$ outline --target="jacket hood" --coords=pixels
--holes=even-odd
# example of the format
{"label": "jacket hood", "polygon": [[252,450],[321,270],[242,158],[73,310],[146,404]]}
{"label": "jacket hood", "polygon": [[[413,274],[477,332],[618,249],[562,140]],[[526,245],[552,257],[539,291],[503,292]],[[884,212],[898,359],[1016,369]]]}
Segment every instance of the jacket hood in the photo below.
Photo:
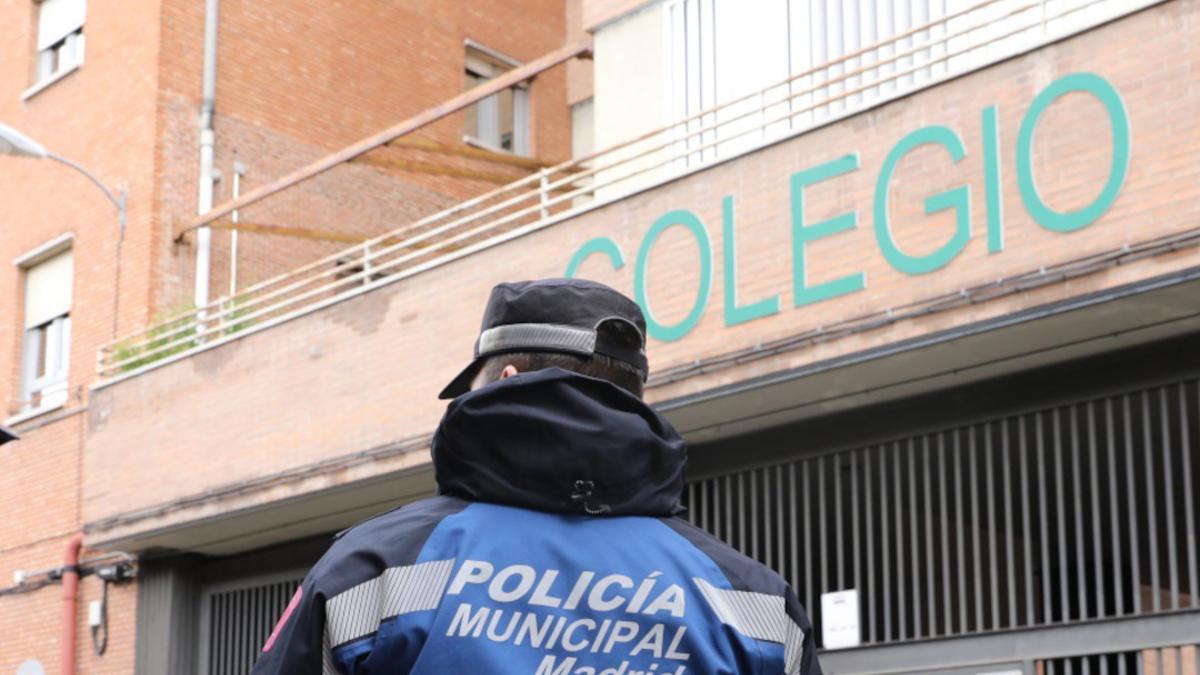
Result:
{"label": "jacket hood", "polygon": [[680,502],[686,467],[686,444],[670,424],[640,399],[611,383],[558,368],[522,373],[459,396],[450,403],[432,441],[432,455],[439,493],[476,501],[485,501],[560,513],[667,516],[683,512]]}

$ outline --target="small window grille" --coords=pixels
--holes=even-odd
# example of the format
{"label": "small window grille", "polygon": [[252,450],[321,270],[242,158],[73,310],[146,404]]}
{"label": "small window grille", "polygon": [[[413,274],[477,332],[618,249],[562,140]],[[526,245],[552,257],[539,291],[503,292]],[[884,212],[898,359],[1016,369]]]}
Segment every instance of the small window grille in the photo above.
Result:
{"label": "small window grille", "polygon": [[205,591],[201,598],[200,675],[248,675],[261,652],[263,646],[303,578],[303,572],[296,571],[214,587]]}

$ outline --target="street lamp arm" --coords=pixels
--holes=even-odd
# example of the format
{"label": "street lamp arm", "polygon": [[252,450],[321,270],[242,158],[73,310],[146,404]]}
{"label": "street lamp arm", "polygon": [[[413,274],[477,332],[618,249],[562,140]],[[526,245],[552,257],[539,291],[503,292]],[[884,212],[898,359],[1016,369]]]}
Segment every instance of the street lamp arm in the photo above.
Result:
{"label": "street lamp arm", "polygon": [[127,224],[126,205],[126,192],[122,189],[119,194],[113,192],[91,172],[81,165],[69,159],[48,151],[45,156],[69,167],[82,174],[103,191],[107,198],[117,207],[119,222],[122,232]]}

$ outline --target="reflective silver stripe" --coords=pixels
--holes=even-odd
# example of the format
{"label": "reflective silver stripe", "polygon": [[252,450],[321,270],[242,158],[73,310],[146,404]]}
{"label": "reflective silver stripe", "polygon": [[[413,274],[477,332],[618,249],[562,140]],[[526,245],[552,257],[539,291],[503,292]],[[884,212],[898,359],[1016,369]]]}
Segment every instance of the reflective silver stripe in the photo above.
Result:
{"label": "reflective silver stripe", "polygon": [[336,647],[375,632],[383,620],[403,614],[437,608],[441,600],[455,560],[449,559],[387,569],[378,577],[361,583],[329,599],[326,605],[326,635],[330,644]]}
{"label": "reflective silver stripe", "polygon": [[322,651],[322,675],[341,675],[333,661],[332,651],[328,643],[328,632],[326,632],[326,639]]}
{"label": "reflective silver stripe", "polygon": [[800,675],[802,663],[804,632],[785,612],[787,627],[784,645],[785,649],[785,675]]}
{"label": "reflective silver stripe", "polygon": [[693,578],[694,583],[720,621],[747,637],[783,644],[785,652],[786,673],[790,675],[799,674],[804,633],[787,614],[784,597],[753,592],[721,589],[700,578]]}
{"label": "reflective silver stripe", "polygon": [[530,323],[528,324],[510,324],[487,329],[480,334],[478,342],[478,354],[483,355],[499,351],[518,349],[543,349],[590,355],[594,353],[596,340],[596,331],[563,325]]}

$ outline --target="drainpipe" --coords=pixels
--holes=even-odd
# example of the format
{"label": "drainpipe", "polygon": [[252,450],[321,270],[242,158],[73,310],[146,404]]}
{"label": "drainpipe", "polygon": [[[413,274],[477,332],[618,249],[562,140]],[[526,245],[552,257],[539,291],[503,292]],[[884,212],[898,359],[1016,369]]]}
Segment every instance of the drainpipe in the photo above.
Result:
{"label": "drainpipe", "polygon": [[[212,208],[214,188],[214,172],[215,134],[213,128],[213,119],[215,106],[216,58],[219,0],[206,0],[202,87],[202,103],[199,122],[200,132],[200,166],[198,200],[198,214],[205,214]],[[209,292],[211,257],[211,227],[198,228],[197,238],[194,302],[198,309],[209,303]]]}
{"label": "drainpipe", "polygon": [[79,578],[78,562],[83,539],[83,533],[75,533],[68,542],[62,570],[63,602],[61,633],[60,666],[59,672],[63,675],[76,675],[76,607]]}

